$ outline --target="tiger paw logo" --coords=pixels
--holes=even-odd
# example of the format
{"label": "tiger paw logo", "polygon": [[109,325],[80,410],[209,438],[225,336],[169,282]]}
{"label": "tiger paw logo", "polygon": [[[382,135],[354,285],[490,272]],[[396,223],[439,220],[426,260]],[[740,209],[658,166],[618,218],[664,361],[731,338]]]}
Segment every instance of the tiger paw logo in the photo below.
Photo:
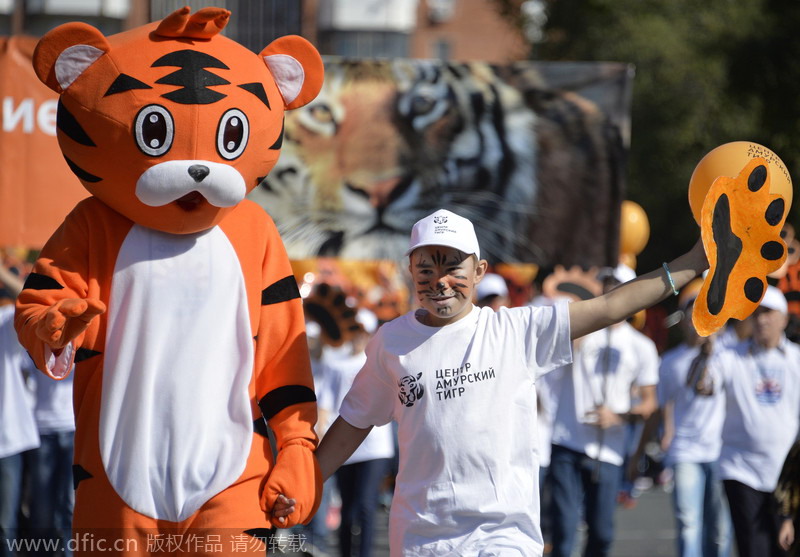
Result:
{"label": "tiger paw logo", "polygon": [[770,194],[769,174],[765,159],[757,157],[747,164],[736,178],[718,177],[705,198],[702,219],[702,238],[710,266],[708,277],[702,287],[694,306],[693,322],[699,334],[706,336],[720,328],[730,318],[743,319],[750,315],[758,305],[765,291],[767,275],[781,267],[787,256],[786,246],[779,235],[786,216],[786,202],[782,196]]}
{"label": "tiger paw logo", "polygon": [[402,378],[398,381],[399,391],[398,395],[401,402],[404,406],[409,407],[413,406],[415,402],[422,398],[424,394],[424,387],[417,382],[421,379],[422,371],[416,375],[408,375]]}
{"label": "tiger paw logo", "polygon": [[447,223],[447,216],[435,216],[434,215],[433,220],[435,224],[443,224]]}

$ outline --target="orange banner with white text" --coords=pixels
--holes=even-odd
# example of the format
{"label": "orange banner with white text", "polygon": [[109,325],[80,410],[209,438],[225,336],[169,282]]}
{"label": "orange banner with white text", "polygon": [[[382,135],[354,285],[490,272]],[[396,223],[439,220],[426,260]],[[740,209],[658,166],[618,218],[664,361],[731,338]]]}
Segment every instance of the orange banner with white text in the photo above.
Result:
{"label": "orange banner with white text", "polygon": [[31,65],[31,58],[37,39],[24,36],[0,37],[0,246],[24,246],[30,248],[40,248],[50,236],[77,202],[89,195],[68,167],[59,149],[56,137],[57,95],[38,80]]}

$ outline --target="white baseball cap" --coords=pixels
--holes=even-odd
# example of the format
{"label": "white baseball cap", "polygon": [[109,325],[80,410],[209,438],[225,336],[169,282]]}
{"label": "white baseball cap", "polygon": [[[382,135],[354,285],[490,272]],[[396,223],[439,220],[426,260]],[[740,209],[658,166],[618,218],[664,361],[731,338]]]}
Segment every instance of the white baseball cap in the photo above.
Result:
{"label": "white baseball cap", "polygon": [[774,286],[768,285],[761,301],[759,305],[772,310],[778,311],[784,314],[788,314],[788,304],[785,296],[781,290]]}
{"label": "white baseball cap", "polygon": [[467,254],[473,254],[480,260],[480,251],[478,241],[472,223],[467,219],[445,209],[440,209],[415,223],[411,232],[409,248],[404,255],[409,255],[419,247],[433,245],[445,246],[457,249]]}
{"label": "white baseball cap", "polygon": [[478,284],[476,290],[476,296],[479,301],[489,296],[508,296],[508,289],[505,279],[500,275],[493,273],[486,273]]}

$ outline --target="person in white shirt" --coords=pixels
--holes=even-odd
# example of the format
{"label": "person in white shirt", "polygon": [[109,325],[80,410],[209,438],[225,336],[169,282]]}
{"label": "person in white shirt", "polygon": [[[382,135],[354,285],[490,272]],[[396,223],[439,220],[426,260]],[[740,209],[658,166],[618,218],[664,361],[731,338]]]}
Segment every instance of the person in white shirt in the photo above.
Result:
{"label": "person in white shirt", "polygon": [[[613,517],[629,444],[627,427],[636,420],[647,419],[657,409],[656,388],[658,381],[658,355],[654,342],[624,321],[588,335],[576,343],[571,373],[565,374],[553,428],[550,470],[553,513],[552,556],[568,557],[572,555],[579,523],[583,516],[588,526],[585,556],[604,556],[609,554],[613,539]],[[635,273],[629,268],[621,265],[604,278],[605,289],[614,288],[635,278]]]}
{"label": "person in white shirt", "polygon": [[505,280],[501,275],[493,273],[485,273],[484,277],[477,286],[476,291],[476,305],[479,307],[487,306],[496,311],[503,307],[508,307],[510,301],[508,287]]}
{"label": "person in white shirt", "polygon": [[716,334],[716,344],[724,348],[734,346],[744,340],[749,339],[752,335],[753,324],[752,323],[752,316],[749,316],[742,320],[730,319],[723,329]]}
{"label": "person in white shirt", "polygon": [[708,366],[722,375],[726,402],[726,414],[722,430],[722,446],[719,461],[720,470],[729,504],[739,557],[772,557],[786,555],[778,543],[780,521],[773,493],[784,461],[797,434],[800,421],[800,346],[788,341],[783,332],[788,320],[788,304],[782,292],[774,286],[768,286],[760,303],[753,315],[753,336],[730,349],[713,353]]}
{"label": "person in white shirt", "polygon": [[13,555],[9,545],[9,541],[17,537],[18,517],[22,497],[23,453],[39,446],[40,442],[34,416],[32,391],[28,387],[25,375],[35,373],[35,366],[18,341],[13,323],[14,315],[13,300],[22,288],[22,282],[0,263],[0,285],[4,286],[4,295],[0,297],[0,556],[9,557]]}
{"label": "person in white shirt", "polygon": [[[341,522],[338,532],[340,555],[347,556],[369,557],[373,551],[375,513],[378,507],[381,484],[388,473],[395,450],[394,436],[391,424],[372,428],[363,442],[335,474],[341,499]],[[374,313],[362,308],[357,311],[356,318],[362,329],[354,334],[353,340],[345,345],[347,349],[335,358],[323,358],[323,372],[326,377],[327,387],[325,394],[318,399],[318,405],[334,417],[338,416],[339,409],[357,374],[366,361],[365,347],[368,341],[377,329],[378,321]],[[357,551],[353,553],[355,539],[358,540]]]}
{"label": "person in white shirt", "polygon": [[712,352],[724,349],[716,335],[704,338],[698,335],[691,321],[693,305],[702,281],[696,278],[680,293],[679,304],[683,316],[680,322],[684,341],[662,355],[658,394],[664,433],[661,440],[662,449],[666,452],[665,465],[674,471],[673,503],[678,534],[678,553],[680,557],[726,557],[730,549],[730,519],[724,496],[717,462],[722,444],[721,435],[725,411],[725,398],[719,371],[708,367],[708,362]]}
{"label": "person in white shirt", "polygon": [[[341,405],[340,415],[325,435],[316,453],[324,477],[328,477],[352,454],[373,427],[397,421],[400,461],[390,519],[390,552],[392,556],[496,555],[533,557],[542,555],[542,538],[539,526],[535,383],[539,376],[571,361],[571,340],[617,322],[673,293],[670,280],[679,288],[708,267],[701,243],[669,265],[670,275],[661,268],[599,298],[570,304],[493,310],[472,305],[474,290],[487,270],[471,222],[451,212],[441,209],[416,223],[411,234],[409,267],[421,308],[383,325],[367,347],[367,361]],[[292,506],[275,510],[276,516],[291,512]]]}
{"label": "person in white shirt", "polygon": [[73,459],[75,423],[73,409],[73,378],[72,374],[61,380],[55,380],[42,373],[33,373],[36,390],[35,414],[41,445],[30,453],[28,463],[30,470],[30,527],[36,537],[53,540],[62,540],[55,555],[69,557],[73,554],[68,543],[70,538],[74,504]]}

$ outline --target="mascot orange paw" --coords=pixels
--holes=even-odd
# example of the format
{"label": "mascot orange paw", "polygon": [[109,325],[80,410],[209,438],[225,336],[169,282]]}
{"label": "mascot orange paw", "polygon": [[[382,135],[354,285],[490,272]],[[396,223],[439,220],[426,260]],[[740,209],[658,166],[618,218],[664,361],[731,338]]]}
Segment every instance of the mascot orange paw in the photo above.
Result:
{"label": "mascot orange paw", "polygon": [[36,333],[39,338],[53,349],[61,349],[74,340],[84,332],[94,318],[107,310],[105,304],[99,300],[93,299],[85,299],[67,298],[59,301],[48,309],[37,324]]}
{"label": "mascot orange paw", "polygon": [[[312,444],[305,442],[296,442],[292,444],[287,444],[278,452],[277,461],[264,486],[260,498],[261,508],[266,514],[269,521],[277,528],[289,528],[300,523],[307,523],[315,513],[320,503],[323,482],[319,466],[312,451]],[[284,512],[293,506],[294,510],[281,521]],[[293,504],[289,504],[286,500],[294,500]]]}

